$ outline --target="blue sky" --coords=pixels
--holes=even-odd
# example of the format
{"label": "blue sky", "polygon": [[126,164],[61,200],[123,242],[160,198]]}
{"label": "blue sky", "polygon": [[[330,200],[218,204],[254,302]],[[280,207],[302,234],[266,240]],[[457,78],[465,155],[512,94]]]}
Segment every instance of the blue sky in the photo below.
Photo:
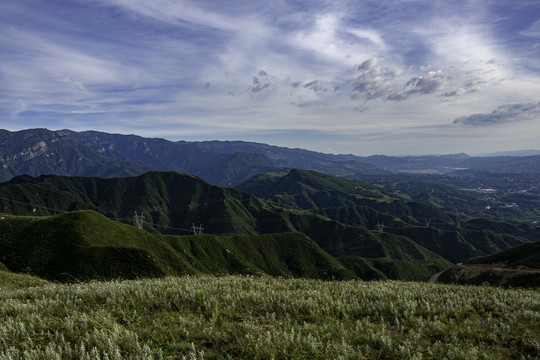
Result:
{"label": "blue sky", "polygon": [[229,0],[170,1],[166,0],[3,0],[0,4],[0,128],[11,130],[39,127],[53,129],[94,130],[179,140],[245,140],[333,153],[406,155],[405,154],[479,153],[540,147],[540,2],[536,0],[490,1],[379,0],[373,1]]}

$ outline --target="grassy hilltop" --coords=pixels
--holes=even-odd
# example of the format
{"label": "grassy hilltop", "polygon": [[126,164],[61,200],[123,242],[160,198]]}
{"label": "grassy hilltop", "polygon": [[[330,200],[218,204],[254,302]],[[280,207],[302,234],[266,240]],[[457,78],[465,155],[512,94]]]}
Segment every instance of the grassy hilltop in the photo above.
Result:
{"label": "grassy hilltop", "polygon": [[242,276],[189,276],[179,278],[169,277],[161,279],[45,286],[0,292],[0,359],[304,359],[537,359],[540,355],[540,293],[536,290],[519,290],[396,282],[329,281]]}

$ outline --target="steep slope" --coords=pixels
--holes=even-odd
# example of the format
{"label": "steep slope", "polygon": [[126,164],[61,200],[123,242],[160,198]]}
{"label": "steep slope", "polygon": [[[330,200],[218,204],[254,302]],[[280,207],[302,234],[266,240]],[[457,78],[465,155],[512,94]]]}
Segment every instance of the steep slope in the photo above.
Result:
{"label": "steep slope", "polygon": [[299,208],[305,210],[324,209],[324,215],[331,216],[332,212],[325,209],[336,209],[360,207],[374,209],[379,212],[390,213],[397,217],[407,217],[411,219],[422,219],[427,217],[450,223],[452,219],[447,214],[431,206],[416,202],[409,201],[409,197],[396,191],[392,192],[386,190],[382,187],[355,180],[349,180],[335,177],[314,171],[294,169],[286,174],[265,174],[259,175],[237,186],[238,189],[249,192],[283,206]]}
{"label": "steep slope", "polygon": [[248,274],[265,274],[288,277],[292,276],[322,278],[351,278],[355,276],[337,260],[321,250],[313,241],[302,234],[293,233],[253,236],[218,237],[210,235],[188,236],[165,236],[149,233],[131,226],[110,220],[93,211],[79,211],[48,217],[25,217],[3,216],[0,222],[0,259],[11,271],[28,273],[49,279],[64,281],[99,279],[150,277],[169,275],[210,273],[215,274],[241,273]]}
{"label": "steep slope", "polygon": [[303,209],[326,208],[371,204],[378,201],[387,201],[399,199],[395,194],[390,194],[375,186],[369,185],[364,182],[347,180],[327,175],[316,171],[294,169],[286,174],[271,173],[258,175],[235,187],[263,198],[267,198],[281,205]]}
{"label": "steep slope", "polygon": [[477,257],[456,265],[439,275],[437,282],[478,285],[489,285],[511,287],[540,287],[540,242],[535,242],[518,246],[485,256]]}
{"label": "steep slope", "polygon": [[[213,186],[194,176],[169,172],[152,172],[134,177],[105,179],[101,178],[69,177],[46,175],[36,178],[20,176],[7,183],[0,184],[0,196],[11,201],[1,200],[3,212],[24,215],[34,214],[49,215],[65,211],[90,209],[98,211],[112,218],[122,219],[133,224],[134,211],[145,214],[145,228],[155,232],[178,234],[191,233],[192,223],[204,224],[208,231],[215,234],[255,234],[257,230],[256,220],[253,215],[268,208],[267,204],[253,196],[234,189]],[[29,206],[20,202],[34,205]]]}

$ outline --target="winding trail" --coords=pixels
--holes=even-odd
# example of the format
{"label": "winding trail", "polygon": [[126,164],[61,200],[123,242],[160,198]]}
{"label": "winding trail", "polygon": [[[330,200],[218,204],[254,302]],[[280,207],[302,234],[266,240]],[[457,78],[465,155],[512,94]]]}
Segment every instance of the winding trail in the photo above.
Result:
{"label": "winding trail", "polygon": [[437,283],[437,281],[439,277],[442,273],[446,271],[447,270],[444,270],[437,273],[430,278],[427,282],[433,284]]}

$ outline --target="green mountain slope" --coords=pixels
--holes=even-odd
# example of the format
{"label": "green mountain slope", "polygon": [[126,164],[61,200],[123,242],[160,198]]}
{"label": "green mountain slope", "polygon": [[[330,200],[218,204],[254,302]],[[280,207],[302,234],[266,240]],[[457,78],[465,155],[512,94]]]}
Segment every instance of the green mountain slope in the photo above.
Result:
{"label": "green mountain slope", "polygon": [[216,274],[240,273],[245,274],[265,274],[290,277],[336,278],[344,279],[356,276],[336,259],[320,249],[312,240],[299,233],[289,233],[266,235],[220,237],[211,235],[187,236],[167,236],[149,233],[131,226],[110,220],[93,211],[78,211],[49,217],[19,217],[3,215],[0,221],[0,259],[11,271],[29,273],[48,279],[65,281],[97,279],[151,277],[171,275],[211,273]]}
{"label": "green mountain slope", "polygon": [[368,204],[399,199],[396,195],[387,193],[379,188],[360,181],[348,180],[326,175],[315,171],[294,169],[286,174],[271,173],[258,175],[235,187],[263,198],[267,198],[283,206],[296,207],[301,209],[330,208],[359,205]]}
{"label": "green mountain slope", "polygon": [[[324,249],[336,256],[384,257],[388,255],[386,250],[382,250],[381,244],[410,240],[397,237],[390,242],[383,241],[378,233],[371,234],[368,239],[379,245],[372,245],[373,249],[381,249],[372,253],[370,247],[364,247],[362,252],[354,251],[355,241],[361,233],[368,233],[367,229],[341,223],[322,215],[299,210],[285,210],[247,193],[234,189],[213,186],[193,176],[171,173],[147,173],[138,177],[108,179],[72,177],[44,176],[33,178],[26,176],[18,177],[7,183],[0,184],[0,208],[3,212],[22,215],[49,215],[65,211],[89,209],[97,211],[109,217],[132,223],[135,211],[145,216],[145,229],[157,233],[184,235],[191,233],[192,224],[202,224],[206,232],[217,235],[256,234],[296,231],[305,233]],[[413,249],[411,253],[404,251],[393,251],[406,259],[416,259],[419,253],[427,254],[438,259],[441,256],[418,249]],[[420,256],[418,260],[425,260],[426,256]]]}
{"label": "green mountain slope", "polygon": [[470,259],[465,262],[467,264],[504,264],[504,267],[517,269],[518,268],[527,268],[540,270],[540,241],[510,248],[506,250],[485,256]]}
{"label": "green mountain slope", "polygon": [[421,203],[435,207],[440,210],[460,216],[469,216],[525,223],[534,223],[540,217],[540,209],[538,205],[538,198],[540,191],[536,184],[540,183],[540,173],[522,173],[518,174],[481,172],[472,170],[460,170],[447,175],[401,173],[382,176],[366,175],[357,178],[379,187],[388,193],[399,194],[410,201]]}
{"label": "green mountain slope", "polygon": [[[133,224],[135,212],[144,214],[144,228],[153,233],[184,235],[192,233],[192,225],[202,224],[206,233],[217,235],[249,235],[285,232],[302,232],[311,238],[324,250],[337,257],[356,256],[371,258],[388,258],[425,261],[446,259],[453,262],[494,252],[504,248],[532,241],[538,230],[525,225],[500,227],[496,230],[490,230],[494,223],[471,222],[472,228],[467,221],[458,229],[449,215],[426,205],[394,200],[384,193],[380,199],[362,197],[357,194],[350,195],[345,191],[332,193],[332,197],[344,199],[348,205],[355,198],[370,205],[346,207],[302,209],[298,206],[288,208],[235,189],[213,186],[194,176],[169,172],[151,172],[136,177],[107,179],[97,178],[43,176],[36,178],[21,176],[0,185],[0,211],[20,215],[47,215],[76,210],[94,210],[112,218]],[[318,190],[316,183],[309,183],[310,190],[305,198],[317,200],[326,190]],[[330,182],[347,181],[315,173],[320,178],[328,177]],[[384,231],[376,231],[379,223],[384,223]],[[424,218],[431,217],[431,224],[427,225]]]}

